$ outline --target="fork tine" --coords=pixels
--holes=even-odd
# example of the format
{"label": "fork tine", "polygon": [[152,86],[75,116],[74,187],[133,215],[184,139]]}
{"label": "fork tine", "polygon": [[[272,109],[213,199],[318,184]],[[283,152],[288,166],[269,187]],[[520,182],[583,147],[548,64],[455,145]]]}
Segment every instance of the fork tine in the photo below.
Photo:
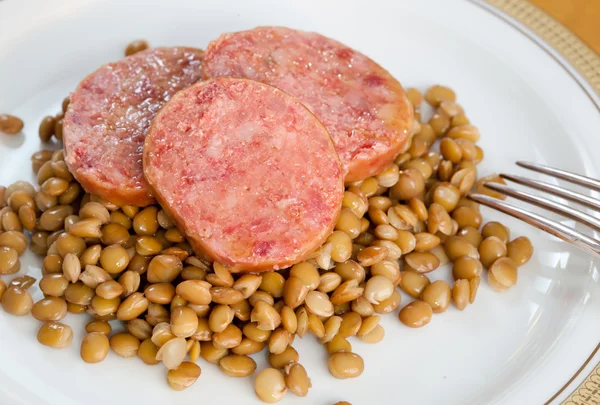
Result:
{"label": "fork tine", "polygon": [[485,182],[485,187],[501,193],[524,201],[530,203],[539,207],[544,208],[556,213],[581,222],[599,231],[600,231],[600,220],[586,213],[581,212],[566,205],[537,196],[523,191],[514,189],[502,184],[489,182]]}
{"label": "fork tine", "polygon": [[600,242],[580,232],[570,228],[558,222],[545,218],[541,216],[505,202],[482,194],[471,194],[467,196],[474,201],[500,211],[523,221],[535,227],[551,234],[585,251],[600,257]]}
{"label": "fork tine", "polygon": [[568,181],[583,186],[588,187],[596,191],[600,191],[600,181],[574,173],[558,169],[535,163],[530,162],[518,161],[517,165],[540,173],[545,174]]}
{"label": "fork tine", "polygon": [[504,174],[500,174],[501,177],[507,180],[542,191],[547,192],[550,194],[578,203],[593,209],[600,211],[600,201],[596,199],[583,194],[568,190],[552,184],[515,175]]}

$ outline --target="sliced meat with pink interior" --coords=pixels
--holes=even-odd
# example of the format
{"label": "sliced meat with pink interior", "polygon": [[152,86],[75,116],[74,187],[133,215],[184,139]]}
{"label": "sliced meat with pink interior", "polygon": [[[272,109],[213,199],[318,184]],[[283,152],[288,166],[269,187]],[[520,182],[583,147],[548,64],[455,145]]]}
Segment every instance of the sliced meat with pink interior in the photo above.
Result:
{"label": "sliced meat with pink interior", "polygon": [[343,192],[343,172],[332,141],[327,131],[315,116],[294,97],[269,85],[245,79],[221,78],[199,83],[175,95],[155,117],[145,141],[143,160],[145,177],[156,198],[175,221],[194,249],[233,269],[257,271],[279,269],[301,261],[322,244],[331,232],[339,214]]}
{"label": "sliced meat with pink interior", "polygon": [[119,61],[104,66],[85,78],[71,95],[71,100],[63,122],[63,138],[65,153],[65,160],[75,177],[89,193],[96,194],[117,205],[148,205],[154,201],[143,178],[142,167],[142,152],[144,139],[153,117],[172,95],[202,79],[202,51],[194,48],[175,47],[152,49],[140,52]]}
{"label": "sliced meat with pink interior", "polygon": [[392,162],[407,139],[413,120],[413,112],[400,83],[384,69],[364,55],[338,42],[318,34],[278,27],[261,27],[252,30],[225,34],[209,44],[206,50],[203,68],[206,77],[219,77],[223,76],[242,77],[264,82],[279,88],[295,96],[316,115],[330,132],[346,173],[346,181],[362,180],[379,172]]}

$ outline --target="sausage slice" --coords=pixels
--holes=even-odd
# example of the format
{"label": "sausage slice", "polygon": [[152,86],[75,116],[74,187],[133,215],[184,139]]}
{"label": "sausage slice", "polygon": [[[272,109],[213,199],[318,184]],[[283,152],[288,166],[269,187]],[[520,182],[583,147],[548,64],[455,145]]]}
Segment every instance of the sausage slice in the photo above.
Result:
{"label": "sausage slice", "polygon": [[235,270],[263,271],[282,268],[301,261],[323,243],[334,227],[340,208],[343,195],[343,172],[331,138],[319,120],[294,97],[269,85],[246,79],[220,78],[199,83],[175,95],[155,117],[145,140],[143,159],[144,174],[157,199],[185,234],[194,249]]}
{"label": "sausage slice", "polygon": [[154,202],[143,179],[142,168],[142,153],[144,138],[154,116],[163,105],[178,91],[189,86],[202,78],[201,63],[203,52],[199,49],[175,47],[152,49],[140,52],[119,61],[104,66],[85,78],[71,95],[71,101],[63,121],[63,138],[66,162],[74,176],[88,192],[96,194],[117,205],[127,204],[144,206]]}
{"label": "sausage slice", "polygon": [[305,32],[279,27],[261,27],[252,30],[225,34],[209,44],[206,50],[203,68],[205,77],[234,76],[261,81],[279,88],[295,96],[316,115],[330,132],[346,173],[346,182],[362,180],[379,172],[391,163],[406,141],[413,119],[413,112],[400,83],[385,70],[366,56],[338,42],[315,33]]}

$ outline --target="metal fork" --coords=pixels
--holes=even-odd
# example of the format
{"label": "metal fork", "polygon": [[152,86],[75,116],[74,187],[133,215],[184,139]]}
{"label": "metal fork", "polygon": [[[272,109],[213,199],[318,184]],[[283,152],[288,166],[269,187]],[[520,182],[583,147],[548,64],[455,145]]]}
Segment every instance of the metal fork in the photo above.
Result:
{"label": "metal fork", "polygon": [[[467,196],[472,200],[522,220],[529,224],[553,235],[585,251],[600,257],[600,241],[556,221],[551,220],[535,213],[486,195],[477,193],[472,193]],[[485,187],[500,193],[526,202],[551,211],[584,224],[596,231],[600,231],[600,219],[566,205],[523,191],[499,183],[485,182]],[[515,175],[499,174],[503,179],[557,196],[600,212],[600,201],[589,196],[562,188],[552,184]],[[586,187],[592,190],[600,192],[600,181],[588,177],[539,164],[519,161],[518,166]]]}

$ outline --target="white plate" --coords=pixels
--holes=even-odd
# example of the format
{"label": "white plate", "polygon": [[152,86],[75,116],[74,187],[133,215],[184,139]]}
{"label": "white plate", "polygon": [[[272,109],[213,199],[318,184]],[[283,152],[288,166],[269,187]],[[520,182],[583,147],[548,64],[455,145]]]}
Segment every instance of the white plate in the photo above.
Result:
{"label": "white plate", "polygon": [[[452,85],[472,121],[480,127],[486,157],[479,173],[484,174],[499,171],[522,172],[512,163],[517,160],[538,161],[597,177],[600,165],[591,155],[600,147],[598,110],[570,75],[546,52],[509,25],[473,3],[458,1],[373,1],[271,0],[183,1],[8,0],[0,2],[0,111],[18,115],[26,121],[25,137],[0,136],[0,185],[31,177],[29,155],[40,148],[36,127],[42,116],[59,111],[61,100],[84,76],[102,64],[120,58],[124,47],[131,39],[146,38],[154,45],[186,45],[203,47],[222,32],[245,29],[260,25],[282,25],[321,32],[360,50],[387,68],[406,86],[426,87],[437,82]],[[336,380],[328,374],[324,350],[310,336],[294,343],[314,383],[307,399],[288,394],[282,403],[332,404],[342,399],[357,404],[393,403],[416,404],[542,404],[555,394],[588,358],[600,340],[600,290],[596,265],[592,258],[532,228],[485,209],[485,219],[499,219],[509,224],[514,235],[528,235],[537,247],[533,260],[520,270],[518,285],[505,294],[495,293],[483,282],[475,304],[461,312],[452,307],[422,329],[412,330],[400,324],[395,313],[382,317],[387,335],[382,343],[370,346],[353,340],[353,349],[365,358],[365,373],[357,380]],[[0,311],[0,404],[55,405],[151,404],[188,404],[259,403],[253,392],[253,378],[235,379],[222,376],[217,368],[200,360],[203,375],[193,387],[181,393],[168,389],[163,366],[147,367],[138,359],[123,360],[112,354],[101,364],[87,365],[78,358],[84,317],[67,316],[75,332],[75,344],[61,352],[38,345],[35,338],[38,323],[30,317],[18,319]],[[39,276],[40,261],[29,254],[23,260],[23,272]],[[440,270],[432,277],[446,277],[448,272]],[[255,356],[262,367],[265,363],[263,354]],[[34,287],[35,299],[41,296],[39,289]]]}

